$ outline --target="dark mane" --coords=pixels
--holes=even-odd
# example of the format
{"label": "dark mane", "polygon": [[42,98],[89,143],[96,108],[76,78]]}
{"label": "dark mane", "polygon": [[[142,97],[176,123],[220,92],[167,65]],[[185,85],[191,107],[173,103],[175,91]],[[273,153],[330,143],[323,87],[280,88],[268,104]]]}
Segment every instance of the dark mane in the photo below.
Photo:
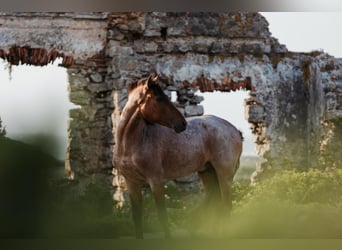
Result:
{"label": "dark mane", "polygon": [[137,87],[137,83],[139,82],[135,81],[133,82],[129,84],[128,83],[127,89],[128,93],[135,89]]}
{"label": "dark mane", "polygon": [[149,77],[147,77],[137,80],[133,81],[132,83],[128,84],[127,88],[128,92],[130,92],[139,86],[143,85],[148,78]]}
{"label": "dark mane", "polygon": [[[148,77],[146,77],[141,79],[140,79],[133,82],[129,84],[127,88],[128,92],[128,93],[132,91],[139,86],[144,85]],[[153,88],[151,88],[156,95],[160,95],[164,93],[160,85],[156,82],[155,82],[150,86]]]}

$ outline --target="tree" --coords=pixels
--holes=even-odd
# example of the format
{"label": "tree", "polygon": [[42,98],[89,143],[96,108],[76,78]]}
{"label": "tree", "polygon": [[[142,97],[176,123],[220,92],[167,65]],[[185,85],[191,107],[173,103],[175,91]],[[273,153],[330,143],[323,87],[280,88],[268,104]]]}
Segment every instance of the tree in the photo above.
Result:
{"label": "tree", "polygon": [[4,137],[6,135],[6,131],[4,127],[2,125],[2,121],[0,116],[0,137]]}

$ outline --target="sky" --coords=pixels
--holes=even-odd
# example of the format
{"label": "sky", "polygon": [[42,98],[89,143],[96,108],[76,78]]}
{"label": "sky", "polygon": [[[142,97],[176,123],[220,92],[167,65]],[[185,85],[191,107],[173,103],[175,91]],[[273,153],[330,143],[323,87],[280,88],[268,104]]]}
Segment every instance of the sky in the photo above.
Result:
{"label": "sky", "polygon": [[[5,63],[0,58],[0,116],[6,128],[8,136],[14,139],[23,139],[23,134],[34,134],[41,133],[54,135],[59,140],[60,148],[54,155],[63,160],[66,146],[68,115],[69,109],[75,107],[69,102],[67,89],[68,83],[66,68],[56,66],[59,62],[44,67],[24,66],[13,66],[11,74]],[[342,57],[342,34],[341,30],[342,24],[342,12],[278,12],[274,13],[268,12],[262,12],[268,21],[270,31],[273,37],[277,38],[281,44],[285,44],[288,50],[296,52],[308,52],[314,50],[322,50],[336,57]],[[230,121],[243,132],[245,139],[244,154],[254,154],[254,145],[252,141],[249,126],[245,118],[243,100],[249,96],[247,91],[237,91],[229,94],[217,92],[213,93],[198,93],[206,98],[202,103],[206,113],[216,114]]]}
{"label": "sky", "polygon": [[342,35],[341,31],[342,23],[342,12],[260,12],[269,21],[269,28],[273,37],[277,38],[281,44],[285,44],[290,51],[297,52],[309,52],[313,50],[322,50],[327,53],[338,58],[342,58]]}
{"label": "sky", "polygon": [[60,159],[64,158],[66,144],[68,117],[69,109],[75,106],[69,101],[67,88],[68,84],[66,69],[58,66],[59,61],[56,60],[54,64],[50,64],[44,67],[23,65],[19,66],[13,66],[10,74],[7,63],[0,59],[0,116],[6,129],[7,135],[10,138],[29,142],[29,135],[43,134],[44,135],[51,135],[55,138],[59,148],[53,152],[49,152]]}

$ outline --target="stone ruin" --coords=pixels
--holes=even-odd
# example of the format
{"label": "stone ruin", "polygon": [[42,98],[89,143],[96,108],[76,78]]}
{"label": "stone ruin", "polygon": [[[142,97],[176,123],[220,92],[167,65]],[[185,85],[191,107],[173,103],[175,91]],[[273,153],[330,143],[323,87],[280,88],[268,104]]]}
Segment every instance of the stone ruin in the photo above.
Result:
{"label": "stone ruin", "polygon": [[257,166],[256,177],[283,168],[297,168],[302,169],[319,166],[322,149],[331,143],[335,128],[331,121],[342,117],[342,60],[318,50],[308,53],[292,53],[269,33],[267,20],[258,13],[176,13],[154,12],[104,13],[47,13],[0,13],[0,57],[12,65],[27,64],[43,66],[59,57],[63,58],[62,66],[67,68],[69,79],[69,99],[79,107],[71,110],[65,162],[66,176],[84,187],[93,182],[111,185],[112,177],[112,148],[115,143],[114,136],[119,117],[126,100],[126,87],[130,82],[155,72],[160,75],[161,83],[167,94],[176,93],[177,97],[176,106],[187,116],[203,114],[203,108],[200,104],[203,98],[195,94],[198,89],[202,92],[221,91],[226,92],[244,89],[249,91],[249,97],[245,101],[246,118],[250,124],[254,138],[258,155],[264,158],[265,162]]}

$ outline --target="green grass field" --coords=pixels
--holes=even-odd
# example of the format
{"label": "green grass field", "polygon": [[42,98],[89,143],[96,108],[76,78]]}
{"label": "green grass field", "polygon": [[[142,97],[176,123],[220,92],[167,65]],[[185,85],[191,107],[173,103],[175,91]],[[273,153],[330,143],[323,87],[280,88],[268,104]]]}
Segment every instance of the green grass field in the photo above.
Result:
{"label": "green grass field", "polygon": [[[272,177],[262,180],[252,187],[249,183],[250,174],[255,170],[254,162],[250,159],[242,162],[233,186],[233,210],[230,216],[219,216],[215,209],[215,204],[208,210],[202,210],[203,193],[184,193],[171,185],[166,188],[167,203],[171,229],[176,238],[278,238],[342,238],[342,169],[320,170],[310,169],[304,172],[290,171],[280,171]],[[62,179],[55,174],[62,168],[63,163],[42,152],[41,148],[27,145],[1,137],[0,142],[0,238],[132,238],[134,233],[129,204],[120,209],[115,209],[110,189],[94,184],[89,186],[83,195],[75,195],[70,191],[75,183]],[[147,238],[161,238],[162,234],[151,194],[146,190],[144,198],[144,229]]]}

